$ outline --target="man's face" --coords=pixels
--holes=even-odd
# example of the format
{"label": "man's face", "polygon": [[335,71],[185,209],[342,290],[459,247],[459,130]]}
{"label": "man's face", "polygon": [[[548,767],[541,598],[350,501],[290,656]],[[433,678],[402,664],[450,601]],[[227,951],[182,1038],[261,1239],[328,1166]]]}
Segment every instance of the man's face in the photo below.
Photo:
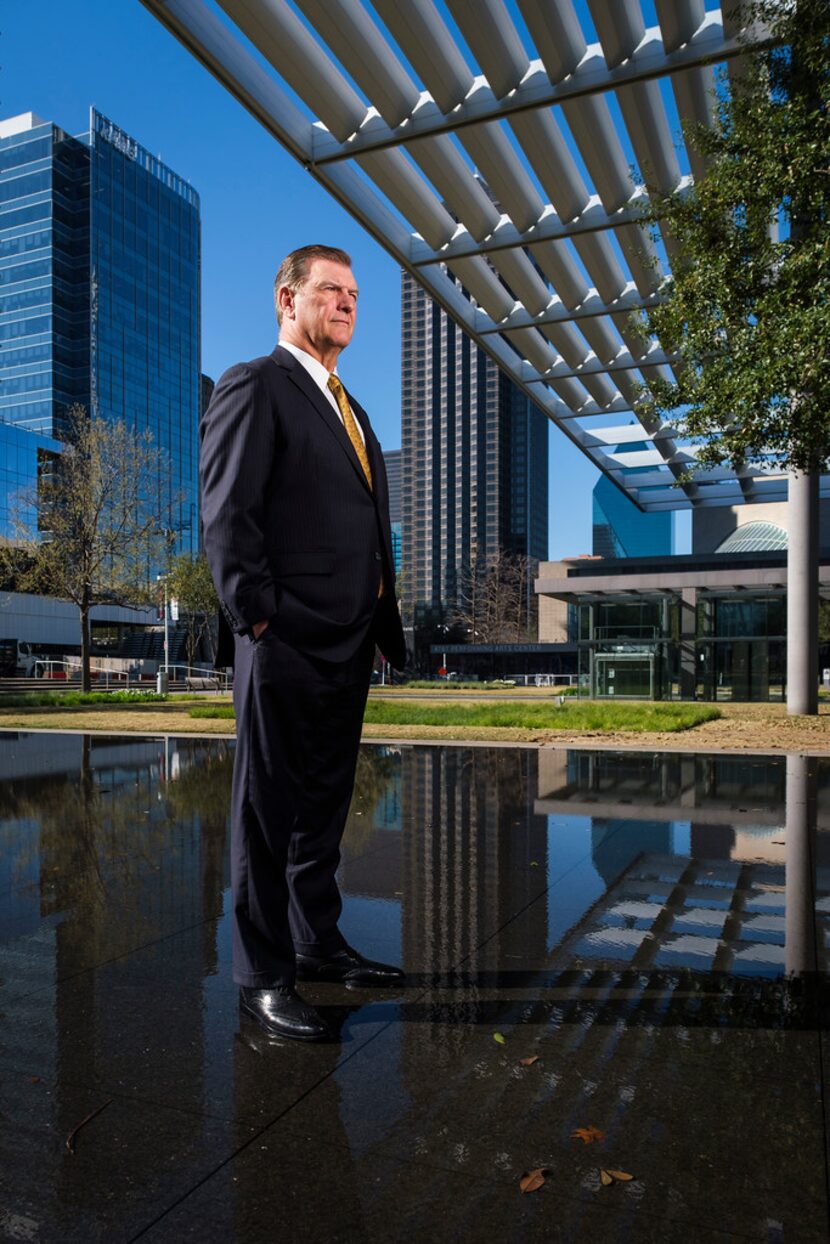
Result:
{"label": "man's face", "polygon": [[354,330],[358,290],[350,267],[329,260],[316,259],[311,262],[306,279],[299,289],[292,291],[282,288],[279,293],[283,316],[280,336],[326,362],[349,344]]}

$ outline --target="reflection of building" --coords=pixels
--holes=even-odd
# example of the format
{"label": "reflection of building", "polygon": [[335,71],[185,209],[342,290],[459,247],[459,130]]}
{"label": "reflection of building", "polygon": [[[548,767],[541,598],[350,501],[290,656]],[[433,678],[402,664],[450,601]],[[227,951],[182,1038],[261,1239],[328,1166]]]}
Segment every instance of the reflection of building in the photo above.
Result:
{"label": "reflection of building", "polygon": [[[0,538],[14,538],[18,525],[29,531],[36,521],[35,507],[30,502],[32,487],[44,465],[62,449],[61,442],[51,436],[0,422]],[[0,418],[4,418],[4,411],[0,406]],[[4,305],[0,295],[0,309]]]}
{"label": "reflection of building", "polygon": [[[422,963],[437,973],[462,964],[464,973],[502,968],[499,929],[543,891],[547,865],[547,818],[534,815],[533,797],[536,786],[536,751],[418,747],[403,752],[402,797],[405,843],[403,938],[405,962]],[[536,904],[537,920],[528,923],[523,949],[528,964],[545,954],[547,933],[545,905]]]}
{"label": "reflection of building", "polygon": [[[740,756],[678,752],[662,753],[559,750],[544,753],[539,768],[539,812],[590,815],[606,822],[645,818],[650,823],[686,821],[695,826],[714,825],[733,829],[780,829],[785,815],[785,768],[782,756]],[[819,826],[830,829],[830,772],[825,772],[819,803]]]}
{"label": "reflection of building", "polygon": [[[67,943],[77,941],[78,954],[88,955],[90,941],[100,938],[112,951],[158,935],[172,918],[179,929],[206,919],[205,904],[214,915],[226,882],[224,854],[226,806],[231,775],[228,745],[189,740],[136,739],[122,742],[88,736],[23,734],[13,741],[5,739],[0,768],[0,820],[4,823],[2,854],[7,860],[34,854],[42,890],[24,892],[20,897],[33,904],[30,914],[35,926],[44,914],[65,913],[55,940],[57,952],[69,954]],[[156,850],[164,856],[165,868],[158,870],[151,860]],[[206,868],[211,876],[205,891]],[[78,913],[88,904],[87,917]]]}
{"label": "reflection of building", "polygon": [[[620,820],[593,816],[591,828],[591,853],[594,866],[605,883],[610,886],[630,863],[631,851],[626,832],[627,822]],[[665,822],[645,820],[637,820],[637,849],[643,852],[669,852],[671,844],[671,825]]]}
{"label": "reflection of building", "polygon": [[[215,1106],[224,1089],[206,1085],[213,1056],[210,981],[218,971],[217,925],[227,884],[226,819],[232,756],[227,743],[190,740],[112,740],[100,736],[5,736],[0,757],[0,855],[12,868],[0,868],[0,884],[11,883],[2,909],[2,977],[13,973],[18,1001],[0,1016],[0,1044],[8,1058],[12,1042],[36,1061],[39,1074],[49,1078],[50,1092],[38,1105],[40,1127],[64,1138],[79,1124],[78,1084],[118,1084],[122,1093],[117,1133],[130,1138],[99,1149],[109,1185],[123,1189],[118,1199],[129,1204],[131,1187],[156,1188],[177,1161],[170,1135],[150,1138],[143,1121],[131,1128],[129,1097],[164,1104],[174,1090],[197,1111],[209,1095]],[[41,1227],[47,1238],[123,1233],[110,1222],[104,1227],[95,1190],[81,1179],[68,1202],[60,1193],[65,1174],[57,1148],[51,1155],[43,1148],[37,1164],[41,1206],[60,1203],[61,1222]],[[186,1051],[185,1066],[171,1064],[171,1048]]]}
{"label": "reflection of building", "polygon": [[[578,643],[581,683],[592,696],[618,698],[771,700],[783,698],[786,668],[786,504],[705,509],[693,515],[693,553],[669,557],[581,558],[541,566],[536,590],[551,601],[569,607],[570,621],[541,609],[540,616],[546,624],[544,638],[555,639],[566,624]],[[823,552],[819,573],[820,593],[830,599],[830,503],[822,503]]]}
{"label": "reflection of building", "polygon": [[673,516],[672,512],[648,513],[641,511],[607,476],[602,475],[594,487],[592,495],[592,554],[605,558],[656,556],[669,556],[673,550]]}
{"label": "reflection of building", "polygon": [[106,420],[120,420],[143,433],[147,429],[172,466],[172,478],[159,502],[167,527],[176,533],[181,550],[195,551],[198,539],[196,449],[200,373],[199,200],[193,189],[93,108],[88,133],[76,138],[29,113],[0,122],[0,226],[6,238],[0,263],[0,339],[5,347],[0,354],[0,420],[16,429],[0,438],[3,455],[0,482],[0,534],[9,534],[8,505],[15,492],[33,488],[42,456],[52,453],[65,430],[66,409],[77,402]]}
{"label": "reflection of building", "polygon": [[543,416],[406,272],[402,277],[402,487],[403,561],[407,598],[417,613],[455,603],[460,586],[473,564],[485,565],[499,553],[524,554],[537,560],[547,554],[548,422]]}

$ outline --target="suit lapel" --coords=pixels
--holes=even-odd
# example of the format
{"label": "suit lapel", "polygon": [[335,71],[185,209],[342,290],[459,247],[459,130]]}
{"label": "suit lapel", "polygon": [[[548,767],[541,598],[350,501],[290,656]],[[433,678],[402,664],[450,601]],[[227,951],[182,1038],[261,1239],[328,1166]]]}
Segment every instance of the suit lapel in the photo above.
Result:
{"label": "suit lapel", "polygon": [[[290,379],[311,404],[340,445],[365,487],[369,487],[361,464],[343,424],[320,389],[300,362],[288,351],[277,346],[271,356],[275,363],[287,371]],[[365,412],[361,423],[365,430]],[[353,411],[355,406],[349,398]],[[372,457],[370,453],[370,465],[372,465]]]}
{"label": "suit lapel", "polygon": [[[292,354],[278,345],[271,354],[273,361],[287,371],[291,380],[311,404],[343,449],[362,483],[371,492],[365,474],[349,437],[341,421],[307,371]],[[380,524],[388,567],[393,567],[391,535],[386,517],[388,513],[385,466],[379,444],[373,433],[368,416],[363,409],[347,391],[347,396],[352,410],[362,429],[374,483],[374,498],[378,512],[382,519]]]}
{"label": "suit lapel", "polygon": [[378,500],[382,502],[386,494],[382,484],[385,478],[385,466],[382,471],[378,464],[378,459],[382,456],[379,443],[375,437],[367,413],[347,391],[347,396],[354,414],[363,432],[365,444]]}
{"label": "suit lapel", "polygon": [[373,477],[375,499],[380,522],[380,528],[387,562],[394,580],[394,562],[392,550],[391,525],[389,521],[388,496],[386,469],[380,444],[375,436],[365,410],[349,395],[350,405],[364,432],[365,442]]}

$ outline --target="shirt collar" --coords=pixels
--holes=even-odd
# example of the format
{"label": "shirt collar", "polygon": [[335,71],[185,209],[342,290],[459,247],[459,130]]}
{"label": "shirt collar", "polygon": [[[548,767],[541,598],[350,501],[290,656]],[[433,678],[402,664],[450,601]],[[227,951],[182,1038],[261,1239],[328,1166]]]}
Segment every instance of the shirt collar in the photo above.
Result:
{"label": "shirt collar", "polygon": [[279,345],[294,356],[303,366],[320,389],[324,392],[328,392],[328,384],[329,374],[338,374],[336,370],[331,373],[318,360],[296,345],[280,340]]}

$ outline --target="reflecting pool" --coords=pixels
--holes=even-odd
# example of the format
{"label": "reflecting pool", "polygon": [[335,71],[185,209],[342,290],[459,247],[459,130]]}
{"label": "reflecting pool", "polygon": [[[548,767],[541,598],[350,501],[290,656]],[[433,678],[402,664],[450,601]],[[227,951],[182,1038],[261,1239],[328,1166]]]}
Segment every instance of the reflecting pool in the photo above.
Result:
{"label": "reflecting pool", "polygon": [[[825,981],[830,920],[830,759],[466,746],[364,746],[342,851],[343,932],[363,953],[404,965],[407,986],[393,992],[350,991],[328,984],[303,989],[340,1036],[331,1046],[271,1045],[239,1015],[230,972],[228,824],[233,743],[215,740],[6,733],[0,747],[0,1239],[296,1240],[351,1239],[638,1239],[826,1239],[823,1111],[827,1054]],[[537,1195],[516,1195],[520,1174],[539,1165],[556,1172]],[[634,1178],[606,1188],[599,1177],[603,1167],[627,1170]],[[572,1132],[590,1125],[603,1135],[587,1144]]]}

